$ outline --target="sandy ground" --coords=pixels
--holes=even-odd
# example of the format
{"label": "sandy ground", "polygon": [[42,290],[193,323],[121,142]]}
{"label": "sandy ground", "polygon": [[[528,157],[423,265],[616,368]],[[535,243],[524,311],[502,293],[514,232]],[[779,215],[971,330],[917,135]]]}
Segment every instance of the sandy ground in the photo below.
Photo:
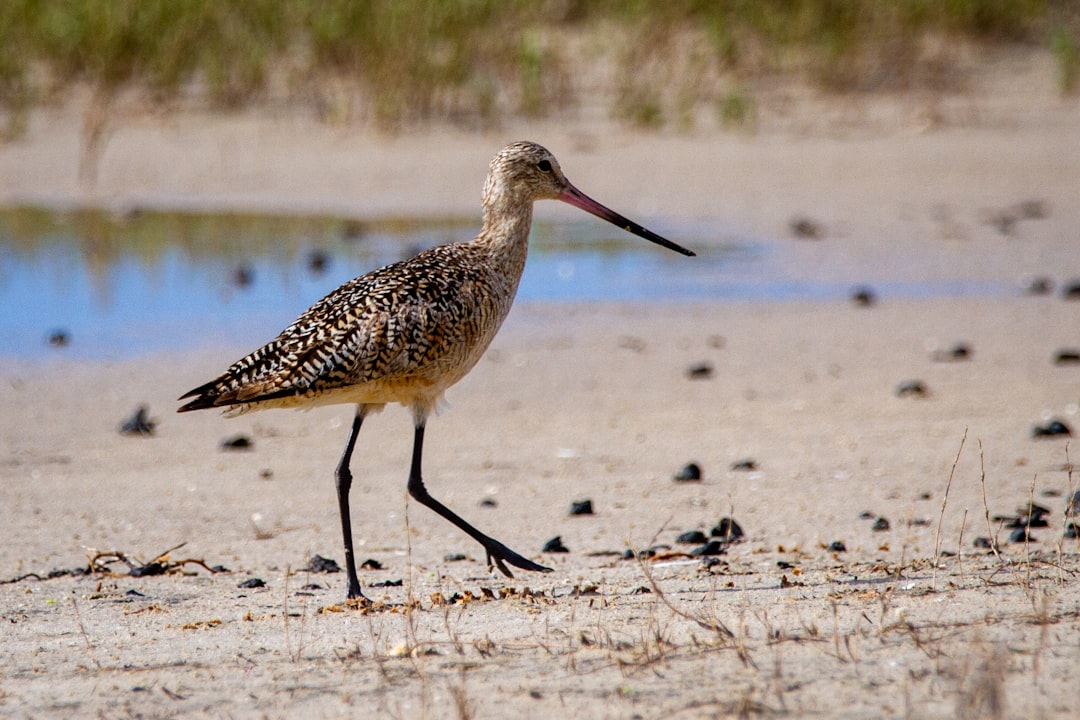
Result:
{"label": "sandy ground", "polygon": [[[1080,366],[1052,363],[1058,349],[1080,346],[1080,302],[1017,292],[986,297],[893,299],[862,308],[848,302],[518,307],[480,366],[447,395],[451,406],[429,424],[424,473],[431,492],[506,544],[555,568],[549,575],[492,576],[472,541],[405,496],[411,422],[399,408],[372,419],[361,433],[352,506],[359,555],[383,566],[361,574],[377,610],[343,609],[344,577],[303,571],[313,553],[341,560],[332,475],[351,418],[348,408],[256,414],[229,421],[208,413],[174,415],[175,398],[251,348],[217,348],[110,363],[0,361],[0,528],[0,613],[0,713],[12,717],[342,717],[374,712],[386,717],[1065,717],[1074,714],[1080,663],[1080,546],[1063,538],[1065,501],[1080,485],[1066,439],[1033,439],[1032,427],[1056,417],[1080,432]],[[92,189],[78,183],[78,113],[59,111],[34,116],[28,137],[0,148],[0,201],[348,211],[360,215],[473,213],[487,158],[507,139],[530,136],[551,146],[577,185],[636,218],[716,219],[776,239],[795,265],[815,274],[859,272],[870,282],[892,277],[896,262],[913,276],[1013,280],[1043,274],[1060,284],[1079,275],[1080,111],[1034,74],[1014,70],[988,93],[933,103],[938,124],[922,122],[925,103],[882,100],[744,134],[637,135],[604,126],[523,125],[484,135],[448,131],[388,138],[286,118],[134,117],[114,131]],[[44,576],[85,566],[95,549],[145,562],[181,543],[168,560],[203,560],[164,576],[135,578],[117,561],[112,574]],[[708,529],[728,515],[747,533],[711,563],[689,555],[677,534]],[[999,520],[1032,500],[1052,511],[1030,543],[1009,543]],[[121,436],[116,427],[142,402],[158,423],[153,438]],[[989,221],[1029,200],[1043,210],[1001,234]],[[791,240],[788,223],[803,214],[827,228],[818,242]],[[933,354],[962,341],[973,350],[965,360],[936,362]],[[689,460],[704,468],[701,482],[675,483],[672,476]],[[220,451],[221,440],[242,432],[254,441],[247,452]],[[622,559],[624,550],[662,546],[648,562]],[[897,396],[898,384],[922,380],[926,397]],[[540,546],[558,534],[571,552],[542,555]],[[596,514],[571,518],[569,504],[587,497]],[[996,553],[973,546],[978,535],[999,540]],[[712,376],[691,378],[688,369],[705,362]],[[264,588],[238,587],[255,576]]]}

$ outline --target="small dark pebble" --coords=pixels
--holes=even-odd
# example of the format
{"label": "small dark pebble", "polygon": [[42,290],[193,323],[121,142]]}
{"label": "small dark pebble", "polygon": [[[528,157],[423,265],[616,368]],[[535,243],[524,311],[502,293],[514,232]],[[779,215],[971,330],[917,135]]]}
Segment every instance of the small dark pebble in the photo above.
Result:
{"label": "small dark pebble", "polygon": [[796,567],[793,563],[786,561],[781,560],[776,563],[778,568],[784,570],[793,569]]}
{"label": "small dark pebble", "polygon": [[932,499],[932,493],[928,491],[922,491],[918,496],[918,500],[928,500]]}
{"label": "small dark pebble", "polygon": [[1011,210],[1006,209],[995,212],[990,218],[988,222],[998,230],[998,232],[1004,236],[1009,236],[1014,232],[1016,224],[1020,218]]}
{"label": "small dark pebble", "polygon": [[216,573],[222,573],[229,572],[228,568],[222,565],[215,565],[210,567],[211,572]]}
{"label": "small dark pebble", "polygon": [[1033,542],[1036,540],[1031,535],[1027,527],[1017,527],[1009,534],[1008,542],[1015,543]]}
{"label": "small dark pebble", "polygon": [[1066,504],[1065,516],[1080,515],[1080,490],[1076,490]]}
{"label": "small dark pebble", "polygon": [[244,435],[236,435],[223,440],[220,446],[221,450],[232,451],[251,450],[253,444],[250,438]]}
{"label": "small dark pebble", "polygon": [[690,462],[678,471],[673,477],[674,482],[689,482],[700,481],[702,477],[702,472],[700,466],[694,462]]}
{"label": "small dark pebble", "polygon": [[308,583],[299,588],[303,591],[316,591],[326,589],[325,587],[317,583]]}
{"label": "small dark pebble", "polygon": [[867,520],[872,519],[877,516],[875,513],[868,511],[864,511],[859,514],[859,519]]}
{"label": "small dark pebble", "polygon": [[872,526],[872,531],[877,532],[886,531],[890,529],[890,522],[885,518],[879,515],[875,520]]}
{"label": "small dark pebble", "polygon": [[532,699],[536,699],[538,700],[543,698],[543,694],[537,690],[530,690],[529,695]]}
{"label": "small dark pebble", "polygon": [[935,351],[931,357],[934,362],[953,362],[970,360],[972,355],[972,351],[969,345],[961,343],[955,345],[948,350]]}
{"label": "small dark pebble", "polygon": [[146,597],[146,595],[133,588],[128,590],[125,594],[125,596],[136,597]]}
{"label": "small dark pebble", "polygon": [[869,287],[862,286],[854,289],[851,295],[851,300],[857,307],[872,307],[877,301],[877,297],[875,292]]}
{"label": "small dark pebble", "polygon": [[329,257],[326,252],[320,249],[314,249],[308,253],[307,262],[307,266],[309,271],[314,275],[322,275],[328,267],[329,261]]}
{"label": "small dark pebble", "polygon": [[1050,294],[1053,290],[1054,284],[1050,278],[1044,277],[1035,277],[1026,285],[1026,292],[1030,295],[1041,296]]}
{"label": "small dark pebble", "polygon": [[844,542],[840,541],[834,541],[829,545],[828,550],[831,552],[846,552],[846,546]]}
{"label": "small dark pebble", "polygon": [[690,367],[687,371],[687,377],[691,379],[708,379],[712,377],[714,370],[713,365],[708,362],[701,362]]}
{"label": "small dark pebble", "polygon": [[712,528],[710,532],[710,536],[718,538],[722,541],[727,543],[738,542],[744,537],[744,532],[740,525],[732,518],[726,517],[720,520],[717,525]]}
{"label": "small dark pebble", "polygon": [[992,543],[990,538],[983,536],[977,536],[973,542],[973,547],[980,549],[992,549]]}
{"label": "small dark pebble", "polygon": [[444,562],[459,562],[467,560],[467,555],[464,553],[446,553],[443,558]]}
{"label": "small dark pebble", "polygon": [[919,380],[909,380],[900,383],[896,388],[896,395],[899,397],[905,397],[909,396],[916,397],[927,397],[929,393],[926,384]]}
{"label": "small dark pebble", "polygon": [[569,549],[564,545],[560,536],[555,536],[546,542],[543,546],[541,552],[550,553],[568,553]]}
{"label": "small dark pebble", "polygon": [[244,581],[238,584],[238,588],[246,589],[261,588],[266,586],[266,582],[259,578],[255,577]]}
{"label": "small dark pebble", "polygon": [[311,557],[308,566],[304,569],[310,572],[331,573],[336,573],[342,570],[335,560],[323,557],[316,554]]}
{"label": "small dark pebble", "polygon": [[1032,199],[1020,202],[1016,208],[1021,218],[1027,220],[1044,219],[1049,216],[1049,206],[1045,201],[1041,200]]}
{"label": "small dark pebble", "polygon": [[725,553],[727,549],[727,543],[717,540],[713,540],[690,551],[688,555],[695,556],[715,556]]}
{"label": "small dark pebble", "polygon": [[240,265],[233,270],[231,280],[232,284],[239,288],[246,288],[252,285],[254,281],[254,272],[250,266],[244,265]]}
{"label": "small dark pebble", "polygon": [[632,560],[637,558],[648,559],[655,557],[657,551],[655,547],[651,547],[636,551],[632,549],[627,549],[622,556],[624,560]]}
{"label": "small dark pebble", "polygon": [[1057,351],[1054,356],[1053,361],[1054,365],[1063,365],[1080,364],[1080,349],[1062,349]]}
{"label": "small dark pebble", "polygon": [[816,240],[823,238],[824,230],[820,223],[804,216],[795,216],[789,223],[789,228],[797,239]]}
{"label": "small dark pebble", "polygon": [[682,533],[676,538],[675,542],[681,544],[694,544],[699,545],[708,542],[708,537],[702,532],[698,530],[693,530]]}
{"label": "small dark pebble", "polygon": [[148,408],[144,405],[140,405],[137,409],[132,417],[125,421],[120,428],[120,433],[125,435],[152,436],[156,425],[156,421],[150,419],[148,415]]}
{"label": "small dark pebble", "polygon": [[497,507],[497,501],[494,499],[489,497],[481,500],[478,504],[482,507],[486,507],[491,508]]}
{"label": "small dark pebble", "polygon": [[1065,528],[1063,537],[1066,539],[1080,539],[1080,527],[1074,522],[1068,522]]}
{"label": "small dark pebble", "polygon": [[750,458],[746,458],[735,462],[731,464],[730,469],[734,471],[755,471],[757,467],[756,461]]}
{"label": "small dark pebble", "polygon": [[586,499],[581,501],[576,501],[571,504],[569,513],[571,516],[592,515],[594,514],[592,503],[590,499]]}
{"label": "small dark pebble", "polygon": [[383,564],[379,561],[373,558],[368,558],[361,563],[360,568],[364,570],[373,570],[375,571],[384,569]]}
{"label": "small dark pebble", "polygon": [[401,587],[403,584],[403,579],[398,579],[396,580],[387,580],[368,584],[369,587]]}
{"label": "small dark pebble", "polygon": [[1069,300],[1080,300],[1080,281],[1074,280],[1067,284],[1063,289],[1062,294],[1064,299]]}
{"label": "small dark pebble", "polygon": [[66,347],[70,342],[70,335],[66,330],[60,329],[51,330],[47,337],[47,342],[51,347],[58,348]]}
{"label": "small dark pebble", "polygon": [[1063,436],[1068,437],[1072,435],[1070,428],[1063,422],[1057,419],[1048,421],[1045,425],[1039,426],[1035,426],[1032,431],[1032,438],[1049,437],[1059,437]]}
{"label": "small dark pebble", "polygon": [[156,561],[137,567],[130,568],[129,576],[136,577],[144,577],[160,575],[164,574],[167,570],[166,564]]}

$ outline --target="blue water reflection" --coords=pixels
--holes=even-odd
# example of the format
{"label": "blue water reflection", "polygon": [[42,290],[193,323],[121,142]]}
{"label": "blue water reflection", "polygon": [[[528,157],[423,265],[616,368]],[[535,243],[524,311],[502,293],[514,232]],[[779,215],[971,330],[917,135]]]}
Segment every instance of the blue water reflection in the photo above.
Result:
{"label": "blue water reflection", "polygon": [[[151,253],[137,247],[108,250],[106,261],[85,249],[94,244],[84,238],[50,237],[36,242],[0,237],[0,357],[36,358],[58,353],[45,340],[53,330],[63,330],[70,338],[70,346],[60,352],[68,356],[117,359],[149,353],[226,344],[247,347],[267,341],[313,302],[348,279],[439,242],[470,236],[476,229],[416,224],[404,231],[367,233],[361,243],[343,242],[340,237],[315,237],[282,243],[283,251],[265,251],[275,246],[272,240],[247,258],[244,245],[210,252],[166,243]],[[851,291],[850,282],[817,282],[782,271],[776,244],[739,238],[722,228],[709,226],[657,227],[700,253],[692,260],[631,238],[616,238],[593,223],[539,224],[534,229],[533,243],[517,302],[647,302],[820,300],[845,298]],[[875,286],[878,291],[895,295],[977,295],[998,292],[999,288],[964,282],[937,287],[902,282]],[[305,260],[314,249],[327,254],[325,271],[315,272]],[[238,286],[235,273],[243,266],[252,282]]]}

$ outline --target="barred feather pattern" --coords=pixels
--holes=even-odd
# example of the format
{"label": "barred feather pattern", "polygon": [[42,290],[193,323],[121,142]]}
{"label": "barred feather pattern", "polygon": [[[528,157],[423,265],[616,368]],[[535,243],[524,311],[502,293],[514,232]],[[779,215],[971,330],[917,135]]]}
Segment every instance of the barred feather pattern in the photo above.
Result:
{"label": "barred feather pattern", "polygon": [[479,361],[508,313],[522,272],[526,247],[523,243],[516,259],[503,256],[482,236],[477,241],[435,247],[405,261],[390,265],[349,281],[316,303],[274,340],[235,363],[219,377],[184,396],[196,398],[180,409],[187,410],[229,406],[235,412],[274,407],[343,403],[379,406],[395,401],[426,416],[447,388],[461,379]]}

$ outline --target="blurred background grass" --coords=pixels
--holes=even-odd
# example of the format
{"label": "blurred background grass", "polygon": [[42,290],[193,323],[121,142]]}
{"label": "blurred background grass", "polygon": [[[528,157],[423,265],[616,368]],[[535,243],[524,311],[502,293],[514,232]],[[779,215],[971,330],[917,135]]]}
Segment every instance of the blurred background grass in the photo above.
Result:
{"label": "blurred background grass", "polygon": [[[693,125],[703,108],[725,126],[753,119],[755,83],[790,76],[838,93],[918,88],[950,89],[962,83],[953,62],[959,47],[987,51],[1008,44],[1049,47],[1057,59],[1061,92],[1077,90],[1079,0],[538,0],[0,0],[0,127],[9,137],[19,134],[32,107],[63,101],[74,86],[90,88],[101,116],[120,93],[165,109],[181,103],[225,110],[254,105],[308,108],[326,122],[371,122],[388,130],[436,120],[486,128],[508,117],[556,115],[582,105],[600,103],[604,112],[636,126]],[[91,107],[86,120],[89,146],[102,123]]]}

